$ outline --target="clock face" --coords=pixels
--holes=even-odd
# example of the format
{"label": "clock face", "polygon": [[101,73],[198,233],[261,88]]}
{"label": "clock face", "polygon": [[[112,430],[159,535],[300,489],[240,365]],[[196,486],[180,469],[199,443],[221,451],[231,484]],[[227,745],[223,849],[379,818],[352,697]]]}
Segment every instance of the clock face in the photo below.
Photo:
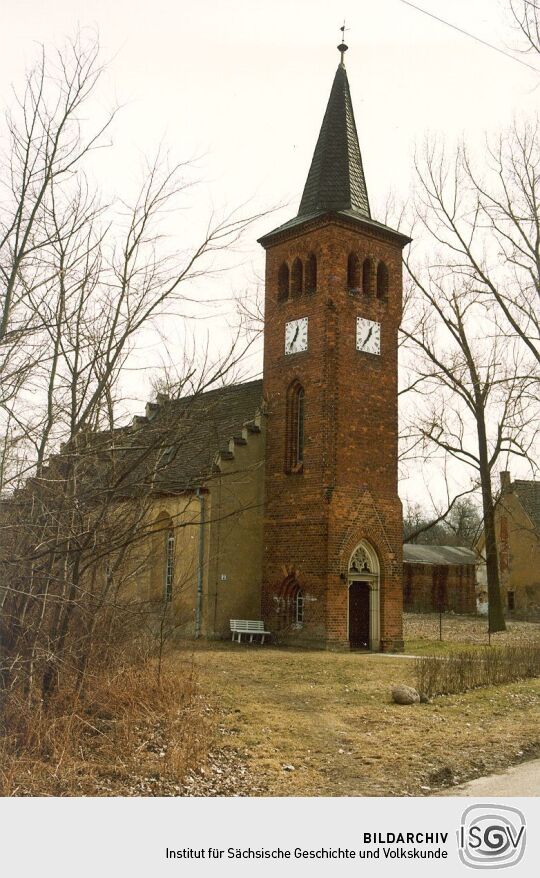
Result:
{"label": "clock face", "polygon": [[367,318],[357,317],[356,340],[356,349],[363,352],[380,355],[381,346],[380,345],[380,323],[366,319]]}
{"label": "clock face", "polygon": [[305,351],[308,349],[308,318],[306,317],[289,322],[285,324],[285,354],[287,355]]}

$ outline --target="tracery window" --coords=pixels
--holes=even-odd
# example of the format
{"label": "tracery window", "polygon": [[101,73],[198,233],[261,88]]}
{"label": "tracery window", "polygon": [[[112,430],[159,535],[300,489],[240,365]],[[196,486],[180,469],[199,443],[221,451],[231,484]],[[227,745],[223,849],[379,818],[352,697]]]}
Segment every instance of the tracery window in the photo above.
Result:
{"label": "tracery window", "polygon": [[361,544],[355,551],[350,562],[349,573],[375,573],[371,559],[365,547]]}

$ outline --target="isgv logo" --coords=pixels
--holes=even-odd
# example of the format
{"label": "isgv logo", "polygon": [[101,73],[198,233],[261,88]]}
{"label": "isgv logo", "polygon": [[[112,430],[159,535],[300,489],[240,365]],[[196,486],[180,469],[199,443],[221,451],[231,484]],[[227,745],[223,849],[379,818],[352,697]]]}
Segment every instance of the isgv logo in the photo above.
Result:
{"label": "isgv logo", "polygon": [[460,859],[466,865],[472,868],[503,868],[515,865],[523,858],[526,841],[526,823],[524,815],[517,808],[501,805],[489,804],[485,805],[472,805],[464,811],[458,833],[458,846]]}

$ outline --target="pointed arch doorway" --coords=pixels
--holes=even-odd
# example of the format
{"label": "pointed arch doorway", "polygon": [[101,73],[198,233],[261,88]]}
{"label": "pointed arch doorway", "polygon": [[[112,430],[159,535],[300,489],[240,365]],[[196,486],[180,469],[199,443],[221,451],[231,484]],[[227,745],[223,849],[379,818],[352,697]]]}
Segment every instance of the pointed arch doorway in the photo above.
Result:
{"label": "pointed arch doorway", "polygon": [[362,541],[356,548],[350,558],[348,570],[348,638],[351,649],[367,649],[378,652],[380,648],[380,566],[376,552],[368,542]]}

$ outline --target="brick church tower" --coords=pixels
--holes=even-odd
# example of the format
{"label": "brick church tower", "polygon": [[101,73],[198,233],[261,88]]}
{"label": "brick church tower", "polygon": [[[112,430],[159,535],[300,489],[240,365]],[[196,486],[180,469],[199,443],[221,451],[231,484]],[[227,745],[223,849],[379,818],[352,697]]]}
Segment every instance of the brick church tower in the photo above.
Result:
{"label": "brick church tower", "polygon": [[269,627],[287,643],[392,651],[402,649],[402,512],[397,490],[397,341],[402,309],[401,250],[410,239],[372,219],[344,60],[345,44],[340,45],[341,56],[297,216],[259,239],[266,252],[265,336],[263,385],[268,415],[266,454],[263,581],[262,588],[263,614]]}

